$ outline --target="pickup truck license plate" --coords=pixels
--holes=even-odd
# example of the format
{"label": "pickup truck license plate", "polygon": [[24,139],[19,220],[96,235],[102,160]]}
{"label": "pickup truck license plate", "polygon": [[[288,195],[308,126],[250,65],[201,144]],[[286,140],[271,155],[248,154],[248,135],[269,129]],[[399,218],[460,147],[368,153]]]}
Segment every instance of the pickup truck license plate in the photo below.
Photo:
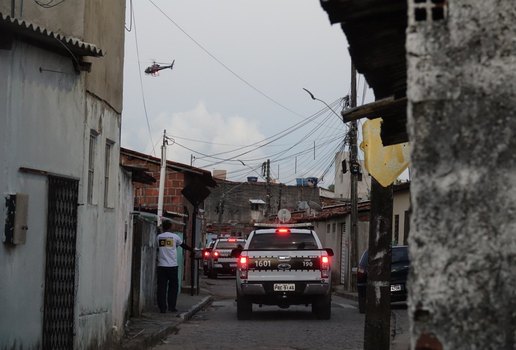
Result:
{"label": "pickup truck license plate", "polygon": [[275,283],[274,286],[274,291],[295,291],[295,284],[293,283]]}
{"label": "pickup truck license plate", "polygon": [[390,288],[391,292],[400,291],[402,290],[402,286],[399,284],[397,285],[391,285]]}

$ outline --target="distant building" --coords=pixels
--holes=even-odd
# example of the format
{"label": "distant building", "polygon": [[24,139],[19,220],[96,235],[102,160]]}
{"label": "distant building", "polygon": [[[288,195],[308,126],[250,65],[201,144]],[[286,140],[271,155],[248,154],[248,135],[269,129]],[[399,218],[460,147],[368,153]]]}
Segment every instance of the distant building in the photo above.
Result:
{"label": "distant building", "polygon": [[[335,175],[334,198],[347,199],[348,201],[351,197],[350,192],[350,182],[349,159],[349,152],[338,152],[335,156]],[[357,186],[357,193],[359,200],[366,200],[370,198],[371,181],[370,176],[365,167],[363,160],[358,160],[360,166],[361,174],[358,179]],[[343,161],[345,161],[346,173],[343,173]]]}
{"label": "distant building", "polygon": [[216,180],[218,186],[212,190],[205,202],[205,216],[208,229],[212,232],[242,235],[250,232],[255,222],[266,222],[272,219],[280,209],[311,211],[320,207],[319,189],[314,186],[291,186],[275,183],[255,182],[253,178],[251,182],[236,182]]}

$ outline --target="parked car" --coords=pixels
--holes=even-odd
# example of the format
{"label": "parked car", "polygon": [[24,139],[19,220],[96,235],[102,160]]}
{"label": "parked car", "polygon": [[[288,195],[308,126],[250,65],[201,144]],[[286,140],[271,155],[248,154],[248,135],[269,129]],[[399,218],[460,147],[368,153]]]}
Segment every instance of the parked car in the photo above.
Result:
{"label": "parked car", "polygon": [[[399,302],[406,301],[407,295],[406,283],[410,266],[408,251],[408,246],[392,246],[391,271],[390,289],[391,293],[390,297],[392,302]],[[367,269],[368,259],[368,252],[367,250],[362,254],[357,271],[357,283],[359,312],[361,313],[365,313],[366,303]]]}
{"label": "parked car", "polygon": [[230,274],[235,275],[237,266],[237,259],[231,256],[232,250],[239,247],[244,247],[246,240],[242,238],[232,237],[228,238],[220,238],[216,240],[210,253],[210,255],[207,260],[207,275],[211,278],[216,278],[220,274]]}
{"label": "parked car", "polygon": [[213,240],[202,250],[202,254],[203,268],[204,275],[208,275],[208,260],[210,259],[212,250],[215,243],[215,240]]}

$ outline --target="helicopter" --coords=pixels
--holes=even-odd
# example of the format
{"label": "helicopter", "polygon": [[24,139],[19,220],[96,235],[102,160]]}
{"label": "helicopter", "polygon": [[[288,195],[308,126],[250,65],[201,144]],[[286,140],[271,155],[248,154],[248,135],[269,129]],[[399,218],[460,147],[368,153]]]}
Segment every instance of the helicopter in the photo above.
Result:
{"label": "helicopter", "polygon": [[173,68],[175,61],[174,59],[173,62],[169,65],[165,66],[161,66],[161,65],[155,62],[150,66],[145,69],[145,73],[153,76],[157,76],[159,71],[165,69],[169,69],[167,68],[173,69]]}

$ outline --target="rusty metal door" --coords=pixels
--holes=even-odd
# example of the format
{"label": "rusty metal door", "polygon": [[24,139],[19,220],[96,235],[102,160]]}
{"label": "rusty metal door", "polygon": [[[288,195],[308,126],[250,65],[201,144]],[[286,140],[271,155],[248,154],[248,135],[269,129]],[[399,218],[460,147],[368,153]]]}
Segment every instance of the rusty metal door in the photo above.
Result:
{"label": "rusty metal door", "polygon": [[43,330],[43,349],[73,349],[74,325],[75,286],[76,251],[78,190],[78,180],[69,179],[49,175],[48,200],[45,283]]}

